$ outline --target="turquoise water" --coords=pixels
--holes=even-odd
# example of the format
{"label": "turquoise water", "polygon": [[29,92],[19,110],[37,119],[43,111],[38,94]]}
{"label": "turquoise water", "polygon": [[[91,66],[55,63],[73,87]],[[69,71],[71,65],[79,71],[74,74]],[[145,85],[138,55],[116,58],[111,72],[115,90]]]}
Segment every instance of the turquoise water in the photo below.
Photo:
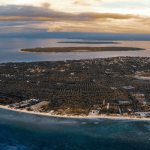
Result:
{"label": "turquoise water", "polygon": [[0,109],[0,150],[61,150],[79,150],[77,149],[86,150],[96,150],[94,149],[103,150],[115,150],[119,149],[124,150],[134,150],[132,149],[141,150],[146,150],[150,149],[150,122],[148,121],[109,120],[110,119],[77,119],[61,118],[35,115],[22,113],[20,112],[15,112],[10,110]]}

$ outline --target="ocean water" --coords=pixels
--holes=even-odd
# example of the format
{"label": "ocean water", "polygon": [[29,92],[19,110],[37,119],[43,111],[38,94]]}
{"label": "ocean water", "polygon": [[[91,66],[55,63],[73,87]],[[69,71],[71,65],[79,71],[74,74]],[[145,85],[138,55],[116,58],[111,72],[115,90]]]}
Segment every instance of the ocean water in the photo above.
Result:
{"label": "ocean water", "polygon": [[[85,59],[100,58],[112,57],[121,56],[137,56],[150,57],[150,41],[109,41],[112,42],[118,42],[121,44],[85,44],[65,43],[58,43],[56,42],[71,41],[82,41],[84,40],[62,39],[33,39],[13,38],[6,38],[2,39],[1,37],[0,42],[0,63],[5,62],[20,62],[49,61],[71,60]],[[116,46],[135,47],[145,48],[147,50],[143,51],[136,51],[108,52],[88,52],[62,53],[31,53],[19,52],[20,49],[25,48],[45,47],[74,47],[76,46],[86,46],[97,47]]]}
{"label": "ocean water", "polygon": [[[10,110],[0,109],[0,150],[150,150],[150,121],[120,120],[98,119],[77,119],[61,118],[28,114],[12,111]],[[118,41],[122,44],[92,44],[89,46],[120,46],[136,47],[145,48],[145,51],[112,52],[76,53],[60,53],[56,54],[44,53],[27,53],[19,52],[19,49],[23,48],[46,47],[62,47],[87,46],[90,44],[76,44],[56,43],[63,41],[72,41],[74,40],[58,39],[10,39],[0,39],[0,63],[5,62],[20,62],[43,61],[49,61],[66,60],[79,59],[100,58],[120,56],[141,56],[150,57],[150,42],[146,41]]]}
{"label": "ocean water", "polygon": [[77,119],[61,118],[45,116],[35,115],[18,112],[12,111],[10,110],[0,109],[0,150],[96,150],[94,149],[103,150],[119,150],[117,149],[126,150],[150,150],[150,122],[148,121],[117,120],[101,119]]}

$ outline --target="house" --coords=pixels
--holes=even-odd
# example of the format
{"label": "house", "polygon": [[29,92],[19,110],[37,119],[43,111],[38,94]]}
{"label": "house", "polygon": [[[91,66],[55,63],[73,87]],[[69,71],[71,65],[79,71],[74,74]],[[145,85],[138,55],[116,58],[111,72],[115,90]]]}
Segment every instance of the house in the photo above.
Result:
{"label": "house", "polygon": [[46,101],[43,101],[35,105],[31,106],[31,109],[34,111],[38,111],[44,106],[48,105],[50,103]]}
{"label": "house", "polygon": [[95,109],[91,109],[93,110],[90,110],[89,115],[99,115],[100,110]]}
{"label": "house", "polygon": [[20,104],[21,103],[16,103],[11,105],[13,106],[11,107],[18,108],[19,108]]}
{"label": "house", "polygon": [[123,116],[128,116],[128,113],[122,113]]}
{"label": "house", "polygon": [[109,109],[109,103],[107,103],[107,109]]}
{"label": "house", "polygon": [[133,89],[135,87],[129,86],[123,86],[121,87],[128,90],[129,89]]}
{"label": "house", "polygon": [[138,100],[139,102],[143,102],[145,99],[145,94],[140,94],[142,93],[138,94],[140,93],[136,94],[133,94],[133,95],[137,101]]}
{"label": "house", "polygon": [[135,113],[140,115],[142,117],[150,116],[150,112],[135,112]]}
{"label": "house", "polygon": [[130,101],[118,101],[119,105],[124,104],[130,104]]}

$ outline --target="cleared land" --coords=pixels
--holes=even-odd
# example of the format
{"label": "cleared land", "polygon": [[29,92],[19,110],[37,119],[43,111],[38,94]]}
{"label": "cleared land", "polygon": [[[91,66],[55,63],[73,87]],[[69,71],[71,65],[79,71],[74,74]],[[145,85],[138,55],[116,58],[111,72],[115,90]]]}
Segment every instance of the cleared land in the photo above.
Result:
{"label": "cleared land", "polygon": [[49,47],[43,48],[39,47],[37,48],[32,48],[22,49],[19,51],[26,52],[46,52],[53,53],[68,52],[76,52],[74,51],[81,52],[94,52],[109,51],[131,51],[146,50],[142,48],[130,47]]}

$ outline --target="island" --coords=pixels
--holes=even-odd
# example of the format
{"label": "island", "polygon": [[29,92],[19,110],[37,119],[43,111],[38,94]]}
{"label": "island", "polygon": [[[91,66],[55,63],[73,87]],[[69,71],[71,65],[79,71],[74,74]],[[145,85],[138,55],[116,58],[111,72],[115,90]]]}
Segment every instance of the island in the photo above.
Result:
{"label": "island", "polygon": [[21,49],[20,52],[40,52],[55,53],[74,52],[95,52],[110,51],[133,51],[146,50],[142,48],[130,47],[46,47],[44,48],[38,47],[36,48],[31,48]]}
{"label": "island", "polygon": [[103,41],[99,42],[85,41],[64,41],[62,42],[56,42],[59,43],[66,43],[70,44],[68,43],[73,44],[122,44],[118,42],[105,42]]}
{"label": "island", "polygon": [[103,58],[79,60],[53,61],[12,63],[0,63],[0,107],[20,111],[53,116],[70,117],[82,117],[111,118],[146,119],[150,119],[150,57],[114,57],[110,58]]}

